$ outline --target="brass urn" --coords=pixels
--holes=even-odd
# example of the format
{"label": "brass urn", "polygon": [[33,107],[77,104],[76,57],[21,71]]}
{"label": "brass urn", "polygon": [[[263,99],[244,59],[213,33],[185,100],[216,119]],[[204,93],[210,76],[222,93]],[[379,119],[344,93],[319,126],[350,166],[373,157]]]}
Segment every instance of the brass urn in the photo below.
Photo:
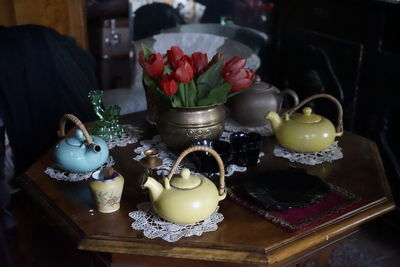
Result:
{"label": "brass urn", "polygon": [[173,108],[166,110],[157,118],[157,128],[162,139],[170,150],[178,153],[191,145],[195,140],[204,139],[217,139],[222,135],[224,128],[225,116],[225,109],[223,105],[212,105],[214,106],[196,107],[187,107]]}

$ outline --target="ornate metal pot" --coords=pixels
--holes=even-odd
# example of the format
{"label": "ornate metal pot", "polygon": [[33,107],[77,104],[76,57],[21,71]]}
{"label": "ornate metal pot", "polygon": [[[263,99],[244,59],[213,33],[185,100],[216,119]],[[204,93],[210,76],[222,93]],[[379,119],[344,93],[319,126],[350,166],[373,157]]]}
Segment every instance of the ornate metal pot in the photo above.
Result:
{"label": "ornate metal pot", "polygon": [[227,105],[230,109],[232,118],[243,125],[255,127],[258,126],[262,126],[268,124],[264,117],[267,112],[272,111],[280,113],[284,97],[287,95],[291,96],[295,106],[299,102],[297,94],[293,90],[287,89],[282,91],[270,84],[259,81],[257,81],[244,92],[231,98],[227,103]]}
{"label": "ornate metal pot", "polygon": [[157,121],[157,127],[161,137],[171,151],[176,152],[180,152],[191,145],[195,140],[204,139],[218,139],[222,134],[224,129],[225,115],[225,110],[223,105],[213,105],[215,106],[197,107],[192,107],[172,108],[167,110],[158,116]]}

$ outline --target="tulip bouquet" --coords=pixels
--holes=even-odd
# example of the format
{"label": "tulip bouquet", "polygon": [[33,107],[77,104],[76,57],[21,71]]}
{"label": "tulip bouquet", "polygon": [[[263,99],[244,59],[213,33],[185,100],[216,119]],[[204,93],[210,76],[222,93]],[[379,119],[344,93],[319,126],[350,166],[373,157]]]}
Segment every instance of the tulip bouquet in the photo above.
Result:
{"label": "tulip bouquet", "polygon": [[196,52],[191,55],[185,55],[181,48],[173,45],[164,56],[151,50],[143,45],[143,49],[139,54],[139,63],[143,69],[143,82],[148,88],[148,90],[156,90],[162,98],[170,103],[172,107],[195,107],[212,105],[225,103],[227,99],[241,92],[253,83],[255,76],[253,70],[245,68],[246,60],[239,56],[235,56],[227,62],[222,54],[217,54],[209,61],[206,53]]}

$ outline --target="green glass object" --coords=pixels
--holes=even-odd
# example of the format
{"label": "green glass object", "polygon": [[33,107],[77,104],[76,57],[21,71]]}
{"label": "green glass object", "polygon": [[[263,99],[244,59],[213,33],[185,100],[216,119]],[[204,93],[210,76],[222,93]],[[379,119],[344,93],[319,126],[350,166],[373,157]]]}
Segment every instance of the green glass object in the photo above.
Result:
{"label": "green glass object", "polygon": [[109,141],[121,137],[124,131],[121,125],[119,125],[119,118],[121,109],[118,105],[114,105],[103,109],[102,104],[103,91],[99,90],[93,90],[89,92],[88,96],[93,106],[95,112],[99,119],[95,124],[90,130],[90,133],[103,139]]}
{"label": "green glass object", "polygon": [[229,16],[221,16],[220,19],[220,24],[223,25],[234,25],[233,19]]}

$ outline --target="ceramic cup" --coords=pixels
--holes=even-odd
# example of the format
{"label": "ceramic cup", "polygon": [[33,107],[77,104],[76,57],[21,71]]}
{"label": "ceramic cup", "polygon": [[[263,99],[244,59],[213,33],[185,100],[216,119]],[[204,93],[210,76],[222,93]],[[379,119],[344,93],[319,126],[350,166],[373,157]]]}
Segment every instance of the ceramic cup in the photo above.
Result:
{"label": "ceramic cup", "polygon": [[114,172],[111,177],[107,178],[101,177],[100,171],[97,171],[92,174],[92,178],[89,184],[96,202],[98,211],[104,213],[110,213],[116,211],[120,208],[120,202],[122,194],[124,182],[124,177],[117,172]]}
{"label": "ceramic cup", "polygon": [[262,136],[259,134],[254,132],[250,133],[238,132],[230,135],[230,143],[232,147],[233,153],[233,161],[236,165],[244,167],[257,165],[258,160],[261,149],[262,141]]}
{"label": "ceramic cup", "polygon": [[[196,151],[188,155],[189,159],[194,163],[196,167],[196,171],[203,173],[216,173],[219,171],[219,167],[214,157],[210,153],[203,151]],[[193,142],[192,146],[206,146],[211,148],[215,150],[220,156],[223,162],[225,167],[230,163],[232,155],[232,150],[231,146],[229,142],[218,140],[213,140],[201,139]]]}

